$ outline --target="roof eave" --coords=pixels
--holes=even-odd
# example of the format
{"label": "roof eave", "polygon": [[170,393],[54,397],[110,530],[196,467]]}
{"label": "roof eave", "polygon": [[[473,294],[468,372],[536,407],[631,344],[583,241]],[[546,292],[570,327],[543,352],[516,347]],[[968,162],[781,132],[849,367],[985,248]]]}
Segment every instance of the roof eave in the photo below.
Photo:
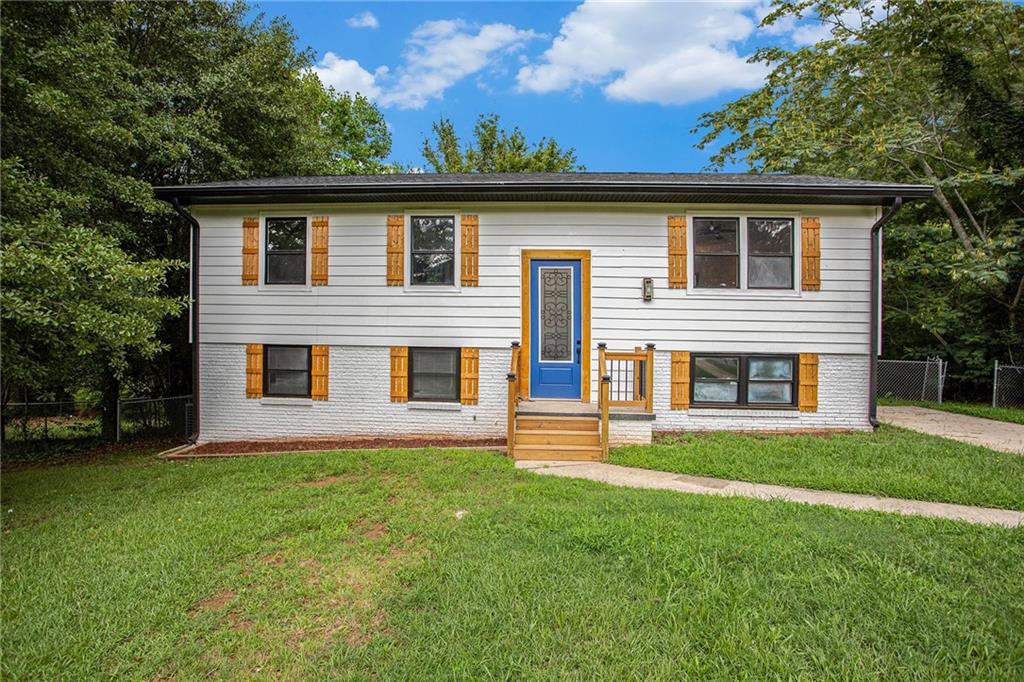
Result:
{"label": "roof eave", "polygon": [[249,186],[243,185],[209,187],[197,186],[170,186],[155,188],[157,198],[168,200],[178,198],[189,203],[275,202],[320,201],[356,201],[420,200],[424,197],[439,194],[457,195],[465,200],[584,201],[624,201],[623,197],[635,196],[640,202],[673,202],[682,197],[706,197],[710,202],[727,198],[734,201],[762,201],[767,196],[797,200],[815,199],[815,203],[888,203],[898,196],[906,200],[926,198],[932,196],[932,187],[925,185],[873,185],[851,186],[820,185],[660,183],[511,183],[505,182],[463,183],[433,183],[367,184],[336,186],[312,185],[296,185],[284,187]]}

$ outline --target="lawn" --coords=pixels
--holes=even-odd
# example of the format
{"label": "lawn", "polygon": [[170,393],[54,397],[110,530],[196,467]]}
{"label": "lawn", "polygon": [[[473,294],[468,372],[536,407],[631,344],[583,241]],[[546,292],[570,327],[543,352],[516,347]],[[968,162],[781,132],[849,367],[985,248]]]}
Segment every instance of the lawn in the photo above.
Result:
{"label": "lawn", "polygon": [[994,407],[988,404],[957,402],[947,402],[939,403],[927,401],[914,401],[890,398],[879,399],[879,405],[902,406],[916,406],[989,419],[1024,425],[1024,409],[1008,407]]}
{"label": "lawn", "polygon": [[884,425],[876,433],[851,433],[828,435],[759,435],[726,433],[661,435],[654,446],[630,446],[612,450],[610,460],[614,464],[721,478],[914,499],[1024,510],[1024,457]]}
{"label": "lawn", "polygon": [[1024,674],[1020,633],[1024,627],[1024,531],[793,504],[624,489],[521,472],[497,454],[437,449],[313,454],[176,462],[136,456],[4,473],[3,485],[2,678],[7,679],[181,678],[352,679],[510,678],[835,678],[852,679],[1019,678]]}

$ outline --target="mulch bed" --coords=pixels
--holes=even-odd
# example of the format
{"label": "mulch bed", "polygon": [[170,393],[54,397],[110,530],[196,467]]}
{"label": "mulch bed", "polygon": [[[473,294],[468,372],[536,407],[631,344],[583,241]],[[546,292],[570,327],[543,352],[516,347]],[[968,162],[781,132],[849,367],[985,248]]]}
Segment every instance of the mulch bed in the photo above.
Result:
{"label": "mulch bed", "polygon": [[400,448],[447,447],[487,447],[504,446],[506,442],[504,438],[458,438],[425,435],[425,436],[393,437],[350,437],[303,439],[284,439],[216,442],[205,443],[181,455],[189,456],[272,453],[312,451]]}

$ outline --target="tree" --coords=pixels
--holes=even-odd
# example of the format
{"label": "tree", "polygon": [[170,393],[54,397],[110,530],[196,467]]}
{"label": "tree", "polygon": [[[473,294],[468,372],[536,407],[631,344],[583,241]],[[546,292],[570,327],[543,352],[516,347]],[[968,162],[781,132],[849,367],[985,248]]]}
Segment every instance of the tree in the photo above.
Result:
{"label": "tree", "polygon": [[[283,20],[246,19],[246,4],[204,1],[187,3],[21,3],[5,6],[1,15],[3,68],[0,72],[0,152],[3,162],[3,259],[0,283],[4,296],[0,334],[4,365],[4,396],[14,387],[45,394],[89,384],[104,387],[109,417],[124,379],[160,394],[179,394],[191,389],[185,321],[170,321],[183,310],[189,283],[181,262],[188,254],[189,231],[167,205],[154,199],[152,186],[262,176],[374,171],[391,146],[379,112],[368,101],[327,92],[310,69],[313,54],[295,49],[295,34]],[[155,362],[158,353],[172,360]]]}
{"label": "tree", "polygon": [[479,116],[474,128],[474,140],[462,146],[453,124],[449,119],[443,117],[432,125],[434,139],[424,138],[422,152],[425,160],[434,172],[442,173],[497,172],[575,172],[585,170],[584,166],[578,163],[574,148],[562,149],[553,138],[542,138],[531,147],[518,127],[513,128],[511,132],[501,128],[499,116],[495,114]]}
{"label": "tree", "polygon": [[337,93],[331,88],[322,93],[321,129],[323,133],[327,161],[326,174],[369,174],[394,172],[398,167],[385,161],[391,150],[391,135],[381,111],[361,94]]}
{"label": "tree", "polygon": [[752,59],[771,67],[765,86],[701,117],[698,129],[706,132],[700,146],[723,143],[712,159],[716,165],[742,160],[758,171],[805,173],[932,184],[935,202],[906,209],[887,231],[885,282],[886,346],[889,352],[915,354],[940,352],[952,358],[965,381],[983,376],[995,357],[1019,358],[1024,351],[1024,329],[1022,325],[1024,190],[1024,62],[1024,8],[1006,3],[888,1],[881,10],[872,0],[805,0],[776,2],[764,25],[813,14],[831,27],[831,35],[815,45],[792,50],[774,47],[759,50]]}

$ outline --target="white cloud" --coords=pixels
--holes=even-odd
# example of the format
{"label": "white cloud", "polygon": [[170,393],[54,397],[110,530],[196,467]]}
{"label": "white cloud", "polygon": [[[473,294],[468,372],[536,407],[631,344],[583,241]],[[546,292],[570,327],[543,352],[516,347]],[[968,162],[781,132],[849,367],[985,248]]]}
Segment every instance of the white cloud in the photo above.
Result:
{"label": "white cloud", "polygon": [[340,92],[360,93],[370,99],[377,99],[381,93],[381,89],[377,82],[379,78],[384,77],[388,71],[388,67],[382,66],[372,73],[363,68],[358,61],[340,58],[332,52],[327,52],[322,59],[312,70],[324,85],[331,87]]}
{"label": "white cloud", "polygon": [[432,99],[441,98],[446,90],[463,79],[487,68],[497,68],[501,57],[519,50],[529,41],[542,36],[530,30],[523,30],[504,23],[488,24],[475,28],[460,20],[427,21],[415,29],[407,41],[408,48],[403,55],[404,63],[393,72],[385,65],[371,72],[361,66],[357,60],[341,58],[329,51],[312,70],[325,86],[331,86],[339,91],[358,92],[384,106],[411,109],[423,108]]}
{"label": "white cloud", "polygon": [[396,79],[379,98],[382,105],[411,109],[423,108],[430,99],[440,98],[447,89],[462,79],[479,71],[492,64],[498,57],[521,49],[527,42],[540,36],[531,30],[523,30],[504,23],[485,24],[475,31],[461,20],[427,21],[414,30],[408,41],[409,48],[404,54],[405,64],[396,71]]}
{"label": "white cloud", "polygon": [[353,28],[364,28],[375,29],[379,28],[379,21],[371,11],[368,10],[351,17],[346,21],[347,25]]}
{"label": "white cloud", "polygon": [[762,65],[746,63],[746,58],[737,54],[733,45],[748,38],[756,28],[753,14],[759,5],[757,0],[718,3],[624,2],[598,2],[586,0],[563,20],[560,32],[538,62],[522,67],[517,75],[518,89],[523,92],[547,93],[591,85],[603,86],[607,97],[624,100],[680,104],[701,99],[732,89],[750,89],[760,84],[766,71]]}

